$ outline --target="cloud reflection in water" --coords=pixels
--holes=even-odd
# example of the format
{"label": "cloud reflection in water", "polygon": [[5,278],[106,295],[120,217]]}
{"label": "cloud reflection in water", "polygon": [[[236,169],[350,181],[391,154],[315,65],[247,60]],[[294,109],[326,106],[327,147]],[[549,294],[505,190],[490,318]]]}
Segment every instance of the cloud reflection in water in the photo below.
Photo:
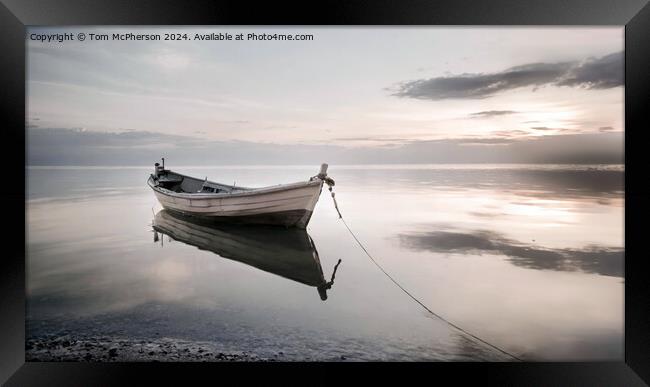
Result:
{"label": "cloud reflection in water", "polygon": [[449,230],[399,234],[399,239],[402,246],[414,250],[422,250],[440,253],[465,254],[479,254],[488,253],[501,254],[507,256],[508,261],[518,266],[534,269],[564,271],[580,271],[608,276],[623,277],[623,269],[624,249],[620,248],[590,245],[580,249],[569,248],[563,249],[543,247],[511,240],[496,232],[481,230],[459,231]]}

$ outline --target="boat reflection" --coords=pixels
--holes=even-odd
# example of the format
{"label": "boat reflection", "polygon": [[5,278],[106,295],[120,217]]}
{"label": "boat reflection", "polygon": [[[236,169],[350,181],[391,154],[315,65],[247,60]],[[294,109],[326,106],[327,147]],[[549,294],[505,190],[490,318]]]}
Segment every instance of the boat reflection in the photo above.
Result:
{"label": "boat reflection", "polygon": [[221,257],[237,261],[276,275],[310,286],[316,287],[322,301],[327,300],[327,292],[333,285],[335,273],[341,261],[339,260],[334,269],[330,281],[325,280],[318,253],[312,239],[304,229],[285,229],[267,226],[246,226],[215,224],[201,219],[189,217],[163,209],[156,214],[153,221],[154,241],[163,243],[163,238],[157,234],[166,235],[177,241],[213,252]]}

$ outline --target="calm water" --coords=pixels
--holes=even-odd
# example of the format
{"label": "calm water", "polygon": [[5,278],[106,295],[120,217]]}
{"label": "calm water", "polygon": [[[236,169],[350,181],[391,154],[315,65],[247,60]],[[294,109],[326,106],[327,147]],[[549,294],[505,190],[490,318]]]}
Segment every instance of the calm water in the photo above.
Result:
{"label": "calm water", "polygon": [[[288,360],[334,360],[344,356],[350,360],[476,360],[509,361],[507,357],[458,332],[426,312],[391,283],[361,251],[338,219],[328,192],[324,189],[306,234],[288,235],[276,232],[201,229],[199,234],[182,232],[193,225],[169,217],[164,232],[153,232],[152,223],[161,208],[145,183],[151,168],[28,168],[27,336],[37,336],[63,327],[78,333],[138,338],[161,337],[217,342],[226,348],[271,354],[281,349]],[[467,330],[527,360],[622,360],[624,291],[623,166],[473,166],[417,165],[413,166],[330,166],[329,174],[336,180],[335,192],[344,218],[379,262],[429,308]],[[303,180],[317,173],[319,167],[180,167],[171,169],[221,182],[253,187]],[[319,278],[329,281],[338,259],[342,260],[324,302],[315,285]],[[269,258],[283,257],[289,265],[269,263]],[[309,258],[315,249],[321,265]]]}

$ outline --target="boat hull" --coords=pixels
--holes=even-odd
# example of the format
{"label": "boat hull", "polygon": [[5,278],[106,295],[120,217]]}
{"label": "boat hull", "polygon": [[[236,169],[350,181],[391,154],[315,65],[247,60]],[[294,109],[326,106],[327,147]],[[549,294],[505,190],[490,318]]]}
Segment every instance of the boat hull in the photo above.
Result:
{"label": "boat hull", "polygon": [[250,190],[241,193],[223,194],[200,194],[176,193],[156,187],[150,179],[149,184],[152,188],[158,200],[165,209],[188,216],[204,218],[218,223],[223,222],[238,224],[256,224],[273,225],[289,227],[306,228],[322,190],[323,181],[319,179],[304,182]]}
{"label": "boat hull", "polygon": [[266,225],[290,227],[295,227],[305,229],[312,215],[312,211],[302,210],[283,211],[263,214],[230,216],[208,215],[179,211],[163,205],[163,208],[171,212],[186,216],[198,218],[217,224],[257,225]]}

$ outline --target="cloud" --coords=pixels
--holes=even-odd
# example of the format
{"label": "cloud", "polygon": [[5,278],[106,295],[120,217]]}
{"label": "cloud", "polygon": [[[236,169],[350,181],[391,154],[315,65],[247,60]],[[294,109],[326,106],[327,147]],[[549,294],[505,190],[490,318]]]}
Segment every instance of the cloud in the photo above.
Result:
{"label": "cloud", "polygon": [[471,74],[464,74],[408,81],[397,85],[397,89],[392,95],[400,97],[431,100],[454,99],[481,99],[490,97],[498,93],[518,88],[531,86],[536,88],[549,85],[557,86],[578,87],[588,89],[602,89],[611,88],[623,85],[623,51],[598,58],[589,58],[583,61],[576,61],[552,63],[533,63],[512,67],[500,72],[488,74],[479,73]]}
{"label": "cloud", "polygon": [[410,249],[431,251],[439,253],[476,254],[488,253],[505,255],[512,264],[532,269],[566,271],[581,271],[609,276],[622,277],[623,269],[624,249],[591,245],[580,249],[556,249],[527,244],[511,240],[496,232],[477,230],[464,232],[443,230],[420,233],[400,234],[399,238],[402,245]]}
{"label": "cloud", "polygon": [[345,142],[349,141],[354,142],[361,142],[365,141],[372,142],[408,142],[412,141],[412,139],[392,137],[390,138],[374,137],[368,136],[366,137],[339,137],[330,139],[333,141],[338,141]]}
{"label": "cloud", "polygon": [[606,132],[613,131],[614,129],[613,127],[609,126],[604,126],[606,127],[601,127],[598,129],[600,133],[601,132]]}
{"label": "cloud", "polygon": [[531,127],[531,129],[539,131],[550,131],[563,132],[570,131],[569,129],[563,128],[557,128],[541,126],[536,126],[538,127]]}
{"label": "cloud", "polygon": [[531,134],[527,131],[521,130],[516,129],[514,130],[501,130],[492,132],[493,135],[501,137],[507,137],[520,138],[523,136],[528,136]]}
{"label": "cloud", "polygon": [[516,111],[506,110],[492,110],[488,111],[483,111],[475,113],[468,115],[472,118],[489,118],[497,116],[508,115],[517,113]]}
{"label": "cloud", "polygon": [[[118,133],[45,128],[27,128],[28,165],[146,165],[162,156],[189,165],[248,164],[319,164],[326,160],[333,164],[423,163],[544,163],[594,164],[624,163],[624,144],[622,132],[564,135],[535,136],[517,136],[518,132],[491,133],[492,137],[456,138],[433,140],[421,140],[392,137],[378,137],[378,142],[372,142],[372,136],[347,137],[350,143],[367,141],[367,145],[347,147],[328,140],[327,144],[293,144],[220,141],[209,140],[186,136],[176,136],[153,132],[129,131]],[[395,146],[388,148],[380,143],[394,141]]]}
{"label": "cloud", "polygon": [[246,124],[252,122],[248,120],[217,120],[213,122],[215,122],[219,123],[234,124]]}
{"label": "cloud", "polygon": [[623,52],[618,53],[613,53],[597,59],[593,59],[585,61],[576,66],[572,67],[568,73],[556,84],[560,86],[566,86],[579,87],[591,89],[602,89],[611,88],[623,85]]}
{"label": "cloud", "polygon": [[510,144],[516,140],[501,138],[477,138],[475,139],[461,139],[457,140],[457,143],[462,146],[473,145],[505,145]]}

